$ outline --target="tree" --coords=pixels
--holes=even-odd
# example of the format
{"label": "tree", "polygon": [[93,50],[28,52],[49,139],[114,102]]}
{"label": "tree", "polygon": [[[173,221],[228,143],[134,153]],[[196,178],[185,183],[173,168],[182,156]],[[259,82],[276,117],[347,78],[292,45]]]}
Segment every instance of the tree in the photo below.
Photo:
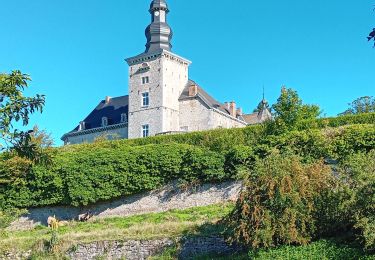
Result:
{"label": "tree", "polygon": [[363,96],[365,97],[361,97],[348,104],[349,106],[349,108],[347,110],[340,114],[339,115],[357,114],[364,113],[368,113],[375,112],[375,98],[371,96]]}
{"label": "tree", "polygon": [[[367,36],[368,41],[372,41],[373,39],[374,43],[374,49],[375,47],[375,28],[373,28],[372,33],[371,31],[368,37]],[[373,10],[375,11],[375,7]]]}
{"label": "tree", "polygon": [[375,46],[375,29],[374,27],[372,32],[370,32],[370,33],[368,37],[367,36],[368,41],[369,41],[373,40],[374,42],[374,48]]}
{"label": "tree", "polygon": [[272,106],[274,119],[275,119],[273,124],[277,127],[275,128],[280,130],[285,129],[292,129],[296,126],[298,122],[304,120],[317,118],[321,113],[320,108],[315,105],[308,105],[304,104],[296,91],[290,88],[289,89],[284,86],[281,91],[281,94],[277,101],[277,103]]}
{"label": "tree", "polygon": [[24,126],[27,126],[29,122],[29,116],[38,111],[42,112],[43,107],[45,103],[45,96],[37,94],[35,97],[25,97],[23,93],[28,87],[28,82],[31,81],[29,76],[18,71],[14,71],[9,74],[0,74],[0,150],[15,148],[19,153],[30,154],[30,147],[29,145],[32,131],[20,131],[14,127],[14,123],[20,123]]}

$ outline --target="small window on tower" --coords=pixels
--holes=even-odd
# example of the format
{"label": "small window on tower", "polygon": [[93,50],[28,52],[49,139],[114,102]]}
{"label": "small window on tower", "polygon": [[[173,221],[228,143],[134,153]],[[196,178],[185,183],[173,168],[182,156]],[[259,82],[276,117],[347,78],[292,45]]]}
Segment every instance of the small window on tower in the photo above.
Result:
{"label": "small window on tower", "polygon": [[142,84],[148,84],[149,82],[149,77],[148,76],[146,77],[142,77]]}
{"label": "small window on tower", "polygon": [[142,137],[144,138],[149,136],[149,125],[143,125],[142,128]]}
{"label": "small window on tower", "polygon": [[142,93],[142,107],[148,107],[149,105],[149,92],[144,92],[146,93]]}

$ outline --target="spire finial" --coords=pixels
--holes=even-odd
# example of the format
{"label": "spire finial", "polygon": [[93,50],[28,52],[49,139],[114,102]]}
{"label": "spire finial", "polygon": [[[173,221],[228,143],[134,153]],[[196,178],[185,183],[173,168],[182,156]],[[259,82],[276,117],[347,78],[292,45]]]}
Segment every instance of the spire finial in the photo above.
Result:
{"label": "spire finial", "polygon": [[153,0],[150,5],[149,11],[151,14],[151,18],[152,22],[146,29],[146,36],[147,40],[146,49],[146,53],[158,51],[163,49],[170,51],[172,47],[171,42],[172,37],[173,33],[170,27],[167,23],[167,14],[169,13],[169,9],[166,0]]}
{"label": "spire finial", "polygon": [[265,88],[263,84],[263,100],[265,100]]}

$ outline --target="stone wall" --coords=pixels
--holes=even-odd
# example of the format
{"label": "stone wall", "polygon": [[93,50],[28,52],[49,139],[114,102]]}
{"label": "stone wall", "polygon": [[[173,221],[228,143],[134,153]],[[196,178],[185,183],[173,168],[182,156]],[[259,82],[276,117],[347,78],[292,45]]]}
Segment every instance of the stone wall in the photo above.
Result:
{"label": "stone wall", "polygon": [[[80,260],[111,259],[144,260],[162,253],[169,248],[177,248],[178,259],[193,259],[197,256],[212,255],[229,255],[241,250],[241,248],[236,246],[230,245],[225,242],[224,238],[218,236],[202,237],[196,236],[198,237],[187,237],[171,239],[167,238],[151,240],[138,240],[116,241],[108,241],[94,242],[87,244],[78,244],[66,252],[66,257],[69,259]],[[29,259],[32,254],[31,250],[26,252],[9,252],[6,254],[0,256],[0,260],[18,260]]]}
{"label": "stone wall", "polygon": [[150,213],[163,212],[174,209],[185,209],[193,207],[210,205],[230,201],[234,201],[237,199],[242,186],[242,182],[226,182],[219,184],[205,184],[200,186],[183,189],[179,188],[177,184],[172,184],[155,191],[145,193],[126,197],[116,200],[108,202],[104,202],[89,206],[80,208],[67,206],[63,207],[48,207],[29,209],[29,213],[13,223],[9,229],[14,230],[29,229],[39,225],[46,225],[48,216],[55,216],[60,220],[70,220],[77,219],[80,214],[87,213],[91,213],[96,218],[121,217]]}
{"label": "stone wall", "polygon": [[230,254],[240,249],[234,246],[228,245],[222,237],[214,237],[191,237],[173,240],[168,238],[155,240],[132,240],[120,242],[118,241],[112,241],[98,242],[87,244],[82,244],[77,246],[66,254],[71,259],[81,260],[102,259],[124,259],[131,260],[144,260],[161,253],[170,247],[178,247],[178,259],[192,259],[196,256],[209,255],[207,254],[224,255]]}

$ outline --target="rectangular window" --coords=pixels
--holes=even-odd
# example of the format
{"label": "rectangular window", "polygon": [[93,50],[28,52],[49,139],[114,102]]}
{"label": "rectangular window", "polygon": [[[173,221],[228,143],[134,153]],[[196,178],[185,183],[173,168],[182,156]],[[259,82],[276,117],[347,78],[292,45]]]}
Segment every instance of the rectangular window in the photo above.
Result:
{"label": "rectangular window", "polygon": [[144,138],[149,136],[149,125],[143,125],[142,128],[142,137]]}
{"label": "rectangular window", "polygon": [[142,94],[142,107],[148,107],[149,105],[149,93],[147,92],[143,93]]}
{"label": "rectangular window", "polygon": [[149,78],[147,75],[146,77],[142,77],[142,84],[148,84],[149,82]]}

